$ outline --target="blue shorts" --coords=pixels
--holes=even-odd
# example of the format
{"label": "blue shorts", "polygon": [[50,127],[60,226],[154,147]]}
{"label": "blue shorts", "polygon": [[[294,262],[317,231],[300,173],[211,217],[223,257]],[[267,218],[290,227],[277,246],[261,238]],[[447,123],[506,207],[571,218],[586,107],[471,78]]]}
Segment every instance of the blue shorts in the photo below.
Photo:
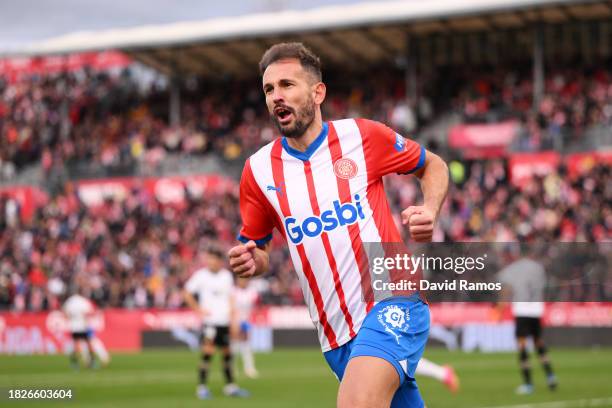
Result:
{"label": "blue shorts", "polygon": [[382,358],[394,366],[399,376],[400,385],[392,401],[391,408],[408,407],[423,407],[424,405],[414,378],[416,367],[423,353],[427,341],[430,323],[429,306],[415,296],[390,298],[375,305],[366,317],[356,337],[342,346],[324,353],[324,357],[337,377],[341,381],[348,362],[351,358],[359,356],[372,356]]}
{"label": "blue shorts", "polygon": [[246,321],[241,321],[240,324],[239,328],[241,333],[247,334],[249,333],[251,329],[251,325],[250,322]]}

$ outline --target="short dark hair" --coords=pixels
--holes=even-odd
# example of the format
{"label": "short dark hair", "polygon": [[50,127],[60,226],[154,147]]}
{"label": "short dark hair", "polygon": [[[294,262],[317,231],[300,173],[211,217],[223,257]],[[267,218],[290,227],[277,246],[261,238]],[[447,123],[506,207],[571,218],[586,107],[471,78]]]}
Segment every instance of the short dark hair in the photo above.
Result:
{"label": "short dark hair", "polygon": [[263,74],[267,67],[273,63],[283,59],[295,59],[299,60],[303,68],[313,74],[319,82],[322,78],[320,58],[302,43],[298,42],[292,42],[290,43],[279,43],[274,45],[267,50],[262,57],[259,63],[260,74]]}
{"label": "short dark hair", "polygon": [[224,253],[219,246],[213,244],[206,247],[205,252],[206,253],[213,256],[218,258],[222,258],[224,257]]}

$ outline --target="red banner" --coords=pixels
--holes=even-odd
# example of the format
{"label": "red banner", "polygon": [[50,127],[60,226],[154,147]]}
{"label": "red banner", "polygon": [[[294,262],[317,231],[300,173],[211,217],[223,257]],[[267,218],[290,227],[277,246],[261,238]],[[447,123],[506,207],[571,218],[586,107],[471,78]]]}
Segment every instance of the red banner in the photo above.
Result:
{"label": "red banner", "polygon": [[102,204],[107,197],[122,201],[129,193],[132,188],[137,187],[141,188],[146,192],[164,204],[183,204],[187,190],[193,196],[200,196],[204,194],[218,194],[231,191],[237,186],[234,180],[215,174],[202,175],[179,176],[158,178],[139,178],[133,177],[82,181],[76,184],[78,196],[87,206],[94,206]]}
{"label": "red banner", "polygon": [[506,122],[491,124],[463,124],[457,125],[450,129],[449,136],[449,145],[454,148],[463,150],[465,156],[472,159],[481,158],[501,157],[504,156],[508,147],[512,142],[518,130],[518,123],[515,121],[506,121]]}
{"label": "red banner", "polygon": [[[542,320],[543,325],[558,327],[612,327],[612,303],[598,303],[594,302],[582,303],[557,302],[546,304],[545,310]],[[507,308],[500,317],[493,305],[485,303],[442,303],[430,305],[432,324],[437,324],[445,326],[460,326],[467,323],[493,323],[501,321],[509,321],[513,319],[510,308]]]}
{"label": "red banner", "polygon": [[[63,313],[59,311],[50,312],[0,313],[0,354],[46,354],[65,353],[72,348],[72,342],[68,327],[68,323]],[[108,309],[110,310],[100,311],[90,321],[91,327],[110,351],[132,352],[141,350],[141,335],[144,330],[166,330],[176,327],[181,327],[194,329],[199,326],[199,318],[190,310],[173,311]]]}
{"label": "red banner", "polygon": [[509,159],[509,164],[510,178],[512,183],[517,186],[522,186],[534,176],[544,176],[557,169],[561,161],[561,156],[556,152],[541,152],[539,153],[522,153],[512,154]]}
{"label": "red banner", "polygon": [[102,52],[92,52],[53,56],[35,57],[20,57],[0,59],[0,75],[7,77],[10,81],[14,82],[22,77],[37,74],[42,75],[68,71],[68,72],[77,70],[87,66],[100,71],[115,68],[122,68],[126,67],[132,63],[132,59],[123,53],[115,51],[104,51]]}
{"label": "red banner", "polygon": [[[169,330],[176,328],[198,329],[200,322],[199,317],[190,310],[138,310],[108,309],[97,313],[90,323],[92,328],[110,351],[117,352],[133,352],[140,351],[142,347],[142,332],[148,330]],[[0,354],[46,354],[65,353],[73,347],[65,316],[59,311],[50,312],[0,313]],[[564,327],[612,327],[612,303],[548,303],[542,320],[545,326]],[[444,303],[431,305],[432,324],[455,327],[470,323],[493,323],[510,321],[512,317],[509,310],[501,317],[497,314],[493,305],[482,303]],[[255,311],[252,317],[256,325],[280,329],[313,329],[306,306],[297,307],[262,307]]]}
{"label": "red banner", "polygon": [[570,177],[575,177],[583,173],[587,172],[593,167],[598,164],[607,164],[608,166],[612,166],[612,150],[610,151],[600,151],[576,153],[565,156],[565,163]]}
{"label": "red banner", "polygon": [[16,186],[10,187],[0,188],[0,197],[5,196],[15,200],[19,203],[21,219],[28,222],[32,217],[36,209],[37,208],[45,204],[48,200],[48,194],[39,188],[31,186]]}

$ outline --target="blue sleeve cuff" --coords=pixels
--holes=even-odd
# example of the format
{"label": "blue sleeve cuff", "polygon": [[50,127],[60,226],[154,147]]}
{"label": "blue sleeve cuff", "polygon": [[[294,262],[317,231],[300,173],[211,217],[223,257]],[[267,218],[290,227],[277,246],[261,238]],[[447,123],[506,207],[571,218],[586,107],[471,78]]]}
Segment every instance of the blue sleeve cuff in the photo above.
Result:
{"label": "blue sleeve cuff", "polygon": [[238,240],[243,243],[246,243],[252,240],[253,241],[255,242],[257,246],[262,246],[269,242],[272,238],[272,233],[270,233],[270,234],[260,239],[252,239],[244,236],[240,234],[237,237]]}
{"label": "blue sleeve cuff", "polygon": [[411,174],[422,168],[424,166],[426,157],[426,150],[422,145],[421,148],[419,160],[417,164],[414,168],[407,172],[401,174]]}

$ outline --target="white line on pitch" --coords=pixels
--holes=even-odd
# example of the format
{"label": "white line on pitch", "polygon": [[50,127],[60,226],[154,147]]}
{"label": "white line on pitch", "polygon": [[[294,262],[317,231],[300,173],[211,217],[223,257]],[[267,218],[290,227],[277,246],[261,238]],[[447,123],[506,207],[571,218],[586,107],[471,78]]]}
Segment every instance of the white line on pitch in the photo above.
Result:
{"label": "white line on pitch", "polygon": [[485,408],[576,408],[597,407],[612,406],[612,397],[607,398],[584,399],[578,400],[569,400],[548,402],[527,404],[497,406],[482,407]]}

